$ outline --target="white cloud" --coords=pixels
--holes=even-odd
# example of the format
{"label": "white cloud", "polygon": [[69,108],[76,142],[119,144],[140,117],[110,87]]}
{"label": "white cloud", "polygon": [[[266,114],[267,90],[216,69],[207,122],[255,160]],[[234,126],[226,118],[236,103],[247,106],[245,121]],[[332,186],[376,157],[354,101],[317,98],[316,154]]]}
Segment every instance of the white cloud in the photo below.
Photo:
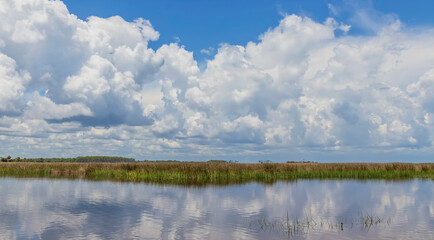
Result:
{"label": "white cloud", "polygon": [[133,48],[140,43],[146,43],[151,40],[157,40],[159,37],[159,33],[155,31],[149,21],[140,18],[131,23],[124,20],[119,16],[114,16],[106,19],[92,16],[88,18],[85,28],[79,28],[74,37],[83,42],[88,42],[92,50],[102,53],[109,53],[114,51],[118,47],[124,46]]}
{"label": "white cloud", "polygon": [[[402,24],[393,16],[380,16],[375,11],[375,18],[383,20],[371,29],[376,33],[369,36],[353,36],[334,32],[349,32],[351,26],[329,18],[323,23],[294,15],[285,15],[278,25],[262,34],[257,42],[249,42],[246,46],[222,44],[201,71],[193,55],[177,42],[163,45],[155,51],[148,47],[148,42],[158,40],[159,34],[146,19],[128,22],[118,16],[107,18],[91,17],[84,21],[69,13],[61,1],[12,1],[0,0],[0,97],[0,110],[4,124],[0,130],[0,135],[15,136],[18,143],[26,142],[25,136],[36,137],[28,154],[38,153],[37,146],[69,138],[79,146],[99,144],[100,150],[89,147],[82,151],[109,151],[135,154],[141,156],[171,149],[171,154],[187,154],[236,152],[242,154],[258,150],[283,151],[318,149],[400,149],[425,148],[432,152],[434,107],[434,81],[434,29],[414,30],[402,29]],[[363,11],[356,16],[365,21],[371,12]],[[338,9],[329,4],[330,11],[338,15]],[[0,154],[11,148],[0,148]]]}
{"label": "white cloud", "polygon": [[93,55],[89,60],[85,66],[81,69],[78,75],[70,77],[68,77],[64,86],[65,91],[69,97],[73,98],[82,99],[85,101],[93,101],[102,95],[106,94],[110,91],[110,87],[109,80],[113,79],[115,75],[116,71],[113,65],[107,60],[96,55]]}
{"label": "white cloud", "polygon": [[20,109],[20,100],[23,95],[25,90],[25,86],[30,79],[30,75],[27,71],[23,70],[18,70],[16,63],[13,59],[1,53],[0,54],[0,113],[11,112],[18,112]]}
{"label": "white cloud", "polygon": [[330,12],[334,15],[338,15],[339,13],[339,8],[335,6],[332,4],[328,3],[327,6]]}
{"label": "white cloud", "polygon": [[205,54],[210,56],[214,53],[215,49],[213,47],[209,47],[206,49],[202,49],[201,48],[200,53]]}
{"label": "white cloud", "polygon": [[89,116],[89,117],[93,115],[91,111],[88,107],[81,103],[60,104],[56,104],[49,98],[45,96],[40,96],[38,93],[34,93],[29,100],[26,105],[27,105],[23,115],[25,119],[60,119],[69,118],[75,116]]}

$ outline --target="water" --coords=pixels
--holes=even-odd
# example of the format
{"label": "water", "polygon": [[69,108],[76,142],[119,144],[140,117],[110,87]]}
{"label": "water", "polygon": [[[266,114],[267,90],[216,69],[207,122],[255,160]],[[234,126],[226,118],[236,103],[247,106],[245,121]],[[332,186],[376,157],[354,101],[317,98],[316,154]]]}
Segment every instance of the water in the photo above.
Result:
{"label": "water", "polygon": [[[242,185],[190,187],[108,182],[95,182],[80,180],[24,179],[0,178],[0,239],[220,239],[382,239],[434,239],[434,180],[391,181],[315,180],[301,180],[294,182],[278,182],[274,184],[251,183]],[[366,226],[360,219],[370,216],[381,221]],[[298,231],[288,231],[287,224],[294,224],[298,226]],[[307,229],[306,219],[310,225]]]}

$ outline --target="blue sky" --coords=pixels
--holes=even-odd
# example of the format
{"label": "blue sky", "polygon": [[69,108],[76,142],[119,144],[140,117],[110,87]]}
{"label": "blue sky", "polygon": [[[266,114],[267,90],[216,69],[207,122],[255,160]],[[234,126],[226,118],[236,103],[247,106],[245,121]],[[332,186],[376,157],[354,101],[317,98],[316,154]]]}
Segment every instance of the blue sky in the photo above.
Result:
{"label": "blue sky", "polygon": [[14,0],[0,0],[0,147],[0,156],[41,157],[69,157],[87,155],[114,155],[146,159],[168,159],[191,160],[226,159],[250,162],[269,159],[278,162],[290,160],[333,161],[433,161],[434,151],[434,31],[434,2],[426,0],[412,1],[305,0],[301,1],[148,1]]}
{"label": "blue sky", "polygon": [[[327,18],[332,16],[338,21],[354,25],[349,35],[372,34],[371,29],[357,23],[352,14],[357,10],[363,9],[376,15],[378,21],[386,21],[380,17],[388,14],[393,15],[409,26],[434,26],[434,2],[430,0],[400,1],[392,0],[373,0],[369,1],[341,0],[289,0],[285,1],[273,0],[187,0],[183,1],[169,0],[152,1],[146,0],[64,0],[69,10],[80,18],[85,19],[90,16],[109,17],[117,14],[129,22],[140,17],[150,20],[155,29],[159,31],[161,35],[158,41],[150,43],[150,47],[157,48],[163,43],[173,42],[175,38],[179,37],[180,41],[187,49],[194,52],[195,58],[200,60],[209,57],[199,51],[203,49],[212,48],[217,49],[220,43],[243,45],[250,41],[256,41],[259,35],[271,27],[275,27],[285,14],[295,14],[308,17],[321,23]],[[331,4],[338,11],[334,14],[330,9]]]}

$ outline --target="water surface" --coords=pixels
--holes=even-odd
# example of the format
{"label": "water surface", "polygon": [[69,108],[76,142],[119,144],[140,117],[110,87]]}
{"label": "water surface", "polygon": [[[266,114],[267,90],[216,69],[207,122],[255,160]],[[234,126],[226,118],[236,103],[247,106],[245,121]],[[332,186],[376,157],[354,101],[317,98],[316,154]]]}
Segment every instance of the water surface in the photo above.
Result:
{"label": "water surface", "polygon": [[[316,180],[301,180],[293,182],[278,182],[274,184],[251,183],[242,185],[191,187],[109,182],[96,182],[79,180],[25,179],[0,178],[0,239],[289,239],[434,239],[434,180],[392,181]],[[285,225],[307,220],[311,223],[308,229],[306,223],[298,223],[299,230],[290,232]],[[371,216],[381,221],[367,226],[360,219]]]}

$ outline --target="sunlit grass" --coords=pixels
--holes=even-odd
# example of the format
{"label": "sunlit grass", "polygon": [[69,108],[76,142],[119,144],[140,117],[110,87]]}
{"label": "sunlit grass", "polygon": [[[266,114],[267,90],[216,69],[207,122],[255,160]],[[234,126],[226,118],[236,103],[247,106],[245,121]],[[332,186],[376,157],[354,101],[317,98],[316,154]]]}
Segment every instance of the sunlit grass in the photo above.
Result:
{"label": "sunlit grass", "polygon": [[23,177],[48,177],[71,178],[82,178],[92,180],[107,180],[137,182],[149,182],[169,184],[220,184],[241,183],[253,181],[262,182],[273,182],[277,180],[316,179],[402,179],[421,178],[434,179],[434,163],[415,164],[407,163],[269,163],[255,164],[200,162],[136,162],[132,163],[0,163],[0,176]]}

